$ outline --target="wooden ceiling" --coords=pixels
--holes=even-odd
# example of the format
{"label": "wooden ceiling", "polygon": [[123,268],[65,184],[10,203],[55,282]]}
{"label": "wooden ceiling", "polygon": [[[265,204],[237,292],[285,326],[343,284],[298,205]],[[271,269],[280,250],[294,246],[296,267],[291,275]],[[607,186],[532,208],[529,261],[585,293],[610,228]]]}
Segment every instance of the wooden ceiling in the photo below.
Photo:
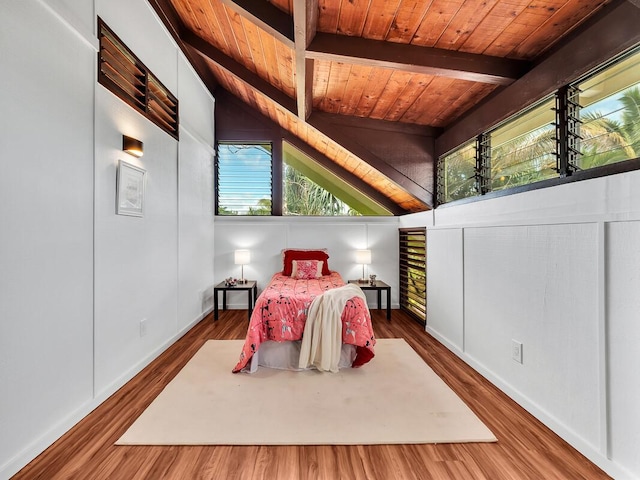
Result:
{"label": "wooden ceiling", "polygon": [[429,209],[433,203],[433,151],[425,151],[424,168],[430,175],[417,178],[401,168],[402,159],[368,150],[366,145],[353,141],[338,128],[332,128],[331,117],[348,116],[363,119],[363,125],[374,126],[374,136],[392,124],[397,131],[416,132],[416,125],[424,129],[425,135],[434,137],[494,92],[514,82],[532,68],[539,59],[570,32],[605,5],[607,0],[272,0],[149,0],[214,95],[221,88],[233,94],[329,159],[363,180],[406,213]]}

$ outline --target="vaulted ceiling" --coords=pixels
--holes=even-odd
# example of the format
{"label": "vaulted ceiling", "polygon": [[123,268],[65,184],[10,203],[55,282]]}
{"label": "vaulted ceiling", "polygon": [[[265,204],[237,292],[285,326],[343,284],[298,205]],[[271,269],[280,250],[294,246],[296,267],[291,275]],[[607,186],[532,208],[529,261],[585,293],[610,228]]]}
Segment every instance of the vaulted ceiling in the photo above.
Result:
{"label": "vaulted ceiling", "polygon": [[[433,138],[496,92],[523,76],[551,49],[609,1],[601,0],[270,0],[148,0],[214,95],[224,89],[279,125],[291,135],[351,175],[355,175],[402,213],[421,211],[433,206],[434,180]],[[422,153],[402,147],[416,137]],[[378,144],[388,138],[386,149]]]}

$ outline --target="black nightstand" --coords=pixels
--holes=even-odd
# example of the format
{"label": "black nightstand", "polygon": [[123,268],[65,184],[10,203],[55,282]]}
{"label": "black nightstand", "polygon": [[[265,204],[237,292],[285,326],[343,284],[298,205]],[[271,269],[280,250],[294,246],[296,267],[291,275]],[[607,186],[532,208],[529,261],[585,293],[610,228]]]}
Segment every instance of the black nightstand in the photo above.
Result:
{"label": "black nightstand", "polygon": [[377,297],[378,309],[381,309],[381,304],[382,290],[386,291],[386,310],[387,320],[391,320],[391,306],[390,301],[391,287],[383,281],[378,280],[377,279],[373,285],[368,281],[366,282],[361,282],[358,280],[349,280],[348,283],[357,285],[363,290],[373,290],[377,291]]}
{"label": "black nightstand", "polygon": [[248,280],[244,283],[239,283],[234,286],[227,286],[224,281],[214,287],[214,321],[218,321],[218,296],[219,292],[223,292],[223,310],[226,310],[226,296],[228,291],[247,291],[248,297],[248,316],[250,320],[255,301],[257,297],[257,281],[252,281]]}

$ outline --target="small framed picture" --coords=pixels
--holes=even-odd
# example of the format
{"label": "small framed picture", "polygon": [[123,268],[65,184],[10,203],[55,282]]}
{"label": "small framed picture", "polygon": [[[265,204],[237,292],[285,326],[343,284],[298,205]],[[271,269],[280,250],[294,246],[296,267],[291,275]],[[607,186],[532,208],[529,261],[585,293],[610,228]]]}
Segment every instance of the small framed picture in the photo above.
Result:
{"label": "small framed picture", "polygon": [[140,168],[123,161],[119,159],[117,178],[116,213],[120,215],[143,217],[144,213],[146,171]]}

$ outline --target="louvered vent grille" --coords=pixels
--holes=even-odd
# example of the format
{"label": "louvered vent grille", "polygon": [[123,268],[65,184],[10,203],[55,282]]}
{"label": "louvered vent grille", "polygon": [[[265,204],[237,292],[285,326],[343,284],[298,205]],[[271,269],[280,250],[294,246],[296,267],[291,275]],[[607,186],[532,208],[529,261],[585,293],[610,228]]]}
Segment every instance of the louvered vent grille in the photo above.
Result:
{"label": "louvered vent grille", "polygon": [[419,321],[424,324],[426,320],[426,228],[404,228],[399,230],[399,249],[400,263],[399,267],[400,273],[399,283],[400,287],[400,307],[411,314]]}
{"label": "louvered vent grille", "polygon": [[98,82],[132,107],[144,115],[169,134],[178,140],[178,101],[144,65],[107,26],[100,18],[98,22],[100,44],[98,72]]}

